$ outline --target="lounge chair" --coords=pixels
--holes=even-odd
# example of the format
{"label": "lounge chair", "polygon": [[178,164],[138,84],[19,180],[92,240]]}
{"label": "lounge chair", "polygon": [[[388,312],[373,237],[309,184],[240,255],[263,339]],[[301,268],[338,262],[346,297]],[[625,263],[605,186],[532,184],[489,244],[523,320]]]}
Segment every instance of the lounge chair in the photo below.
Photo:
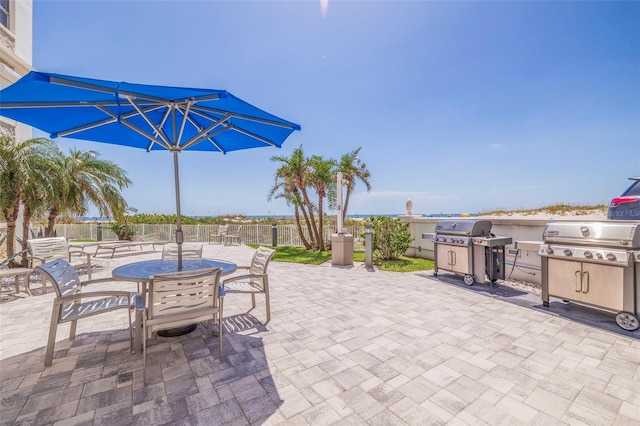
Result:
{"label": "lounge chair", "polygon": [[247,270],[247,273],[230,277],[223,281],[223,287],[225,294],[240,293],[246,293],[251,294],[252,302],[252,308],[256,307],[255,294],[264,294],[265,296],[267,323],[271,319],[270,306],[270,299],[267,269],[270,261],[276,251],[265,247],[259,247],[254,254],[250,266],[238,266],[236,270]]}
{"label": "lounge chair", "polygon": [[20,292],[19,287],[19,283],[21,276],[23,279],[23,284],[25,291],[28,295],[31,295],[30,286],[30,275],[33,271],[33,269],[20,267],[16,268],[8,268],[8,264],[14,259],[19,257],[23,255],[28,250],[23,250],[23,251],[16,253],[8,258],[0,262],[0,279],[9,278],[13,276],[14,280],[15,291],[17,295]]}
{"label": "lounge chair", "polygon": [[56,294],[53,304],[49,334],[44,363],[45,367],[52,365],[56,334],[58,324],[71,322],[69,340],[75,340],[77,320],[120,309],[128,309],[130,343],[130,347],[133,348],[132,344],[133,336],[131,324],[131,314],[135,306],[135,300],[139,293],[123,291],[102,291],[82,292],[83,287],[90,284],[113,282],[113,278],[99,279],[81,282],[74,267],[63,259],[56,259],[37,266],[35,270],[52,283]]}
{"label": "lounge chair", "polygon": [[219,362],[222,362],[222,328],[223,300],[219,292],[220,268],[214,268],[155,275],[151,277],[148,306],[144,302],[141,295],[136,301],[138,313],[137,318],[141,315],[144,333],[143,342],[143,382],[146,386],[146,371],[147,357],[146,342],[151,333],[201,322],[208,323],[208,334],[213,335],[213,323],[217,322],[218,330]]}
{"label": "lounge chair", "polygon": [[[182,243],[182,255],[183,259],[198,259],[202,258],[202,254],[203,248],[202,244],[196,243]],[[168,243],[163,246],[162,260],[173,259],[178,259],[178,243]]]}

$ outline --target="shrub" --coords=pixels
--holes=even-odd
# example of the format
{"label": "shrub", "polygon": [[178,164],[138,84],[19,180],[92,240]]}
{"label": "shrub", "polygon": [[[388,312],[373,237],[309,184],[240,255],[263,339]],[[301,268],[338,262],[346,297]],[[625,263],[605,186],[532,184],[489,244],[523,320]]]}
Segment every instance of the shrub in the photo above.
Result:
{"label": "shrub", "polygon": [[381,217],[370,217],[363,222],[373,224],[373,244],[374,258],[381,260],[395,260],[405,253],[409,247],[411,242],[411,235],[408,223],[402,223],[398,218]]}
{"label": "shrub", "polygon": [[119,240],[132,240],[134,233],[133,229],[129,228],[126,223],[120,222],[114,222],[109,225],[111,230],[113,231]]}

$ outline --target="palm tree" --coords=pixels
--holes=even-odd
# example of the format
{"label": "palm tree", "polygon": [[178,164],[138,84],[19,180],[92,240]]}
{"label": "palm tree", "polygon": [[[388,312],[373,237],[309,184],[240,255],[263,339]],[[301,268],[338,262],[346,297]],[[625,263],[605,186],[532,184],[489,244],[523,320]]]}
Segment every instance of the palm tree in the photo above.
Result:
{"label": "palm tree", "polygon": [[[0,215],[7,223],[7,254],[10,255],[15,252],[14,243],[16,232],[16,223],[21,202],[25,203],[25,212],[28,216],[42,207],[40,203],[53,189],[52,183],[56,174],[55,160],[59,155],[58,146],[52,141],[45,138],[38,138],[17,142],[13,136],[5,135],[0,137],[0,200]],[[26,244],[26,237],[28,237],[28,217],[25,218],[27,236],[23,228],[23,245]],[[30,202],[36,203],[32,206],[28,206]]]}
{"label": "palm tree", "polygon": [[345,199],[342,212],[343,216],[343,222],[346,218],[349,201],[352,192],[358,180],[362,182],[366,187],[368,192],[372,189],[369,180],[371,175],[365,164],[359,157],[361,147],[360,147],[350,153],[343,155],[340,160],[337,167],[337,171],[342,173],[343,177],[343,181],[346,186],[346,190]]}
{"label": "palm tree", "polygon": [[293,151],[290,157],[282,156],[275,156],[271,157],[271,161],[276,161],[281,163],[275,175],[275,182],[269,194],[268,199],[280,191],[282,196],[296,195],[285,199],[299,208],[304,218],[311,241],[305,247],[308,249],[316,249],[318,246],[318,236],[314,213],[315,209],[308,195],[306,181],[309,170],[309,160],[305,158],[302,145]]}
{"label": "palm tree", "polygon": [[124,170],[113,162],[101,159],[99,153],[95,151],[85,151],[71,150],[68,157],[62,157],[60,166],[65,170],[65,178],[60,181],[56,197],[51,200],[45,236],[51,236],[57,216],[62,213],[77,215],[85,214],[90,202],[98,208],[100,215],[113,217],[117,220],[122,220],[127,205],[125,200],[120,193],[120,190],[129,186],[131,182]]}
{"label": "palm tree", "polygon": [[323,223],[323,201],[332,185],[334,180],[336,163],[334,159],[326,160],[321,156],[315,155],[309,160],[310,170],[306,177],[305,182],[316,191],[318,198],[317,210],[318,216],[318,228],[314,230],[316,233],[318,244],[319,251],[324,251],[325,247]]}

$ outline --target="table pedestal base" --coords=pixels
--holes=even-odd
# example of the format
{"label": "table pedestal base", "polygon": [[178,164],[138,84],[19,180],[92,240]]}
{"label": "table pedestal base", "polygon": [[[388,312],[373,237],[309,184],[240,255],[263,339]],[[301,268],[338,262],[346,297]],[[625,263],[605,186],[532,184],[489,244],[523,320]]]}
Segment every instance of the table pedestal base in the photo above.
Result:
{"label": "table pedestal base", "polygon": [[192,324],[180,327],[165,330],[161,330],[156,333],[162,337],[175,337],[187,334],[197,329],[197,324]]}

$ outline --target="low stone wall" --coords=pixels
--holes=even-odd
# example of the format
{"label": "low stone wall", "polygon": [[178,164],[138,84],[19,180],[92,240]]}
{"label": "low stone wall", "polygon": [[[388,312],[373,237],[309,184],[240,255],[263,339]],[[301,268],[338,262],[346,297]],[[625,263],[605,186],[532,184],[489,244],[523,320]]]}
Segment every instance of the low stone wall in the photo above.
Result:
{"label": "low stone wall", "polygon": [[[534,218],[519,218],[496,216],[498,217],[482,217],[483,220],[490,220],[492,224],[492,233],[498,236],[512,237],[513,243],[507,246],[505,252],[505,269],[506,275],[509,279],[524,281],[541,285],[541,259],[537,252],[539,246],[542,242],[543,231],[546,224],[552,221],[599,220],[607,220],[600,218],[596,219],[577,217],[571,217],[554,219]],[[437,222],[445,218],[434,218],[408,215],[398,217],[402,222],[408,223],[413,237],[412,244],[406,255],[430,259],[434,260],[434,246],[432,241],[422,238],[422,233],[434,233]],[[470,220],[479,218],[460,218],[460,220]]]}

